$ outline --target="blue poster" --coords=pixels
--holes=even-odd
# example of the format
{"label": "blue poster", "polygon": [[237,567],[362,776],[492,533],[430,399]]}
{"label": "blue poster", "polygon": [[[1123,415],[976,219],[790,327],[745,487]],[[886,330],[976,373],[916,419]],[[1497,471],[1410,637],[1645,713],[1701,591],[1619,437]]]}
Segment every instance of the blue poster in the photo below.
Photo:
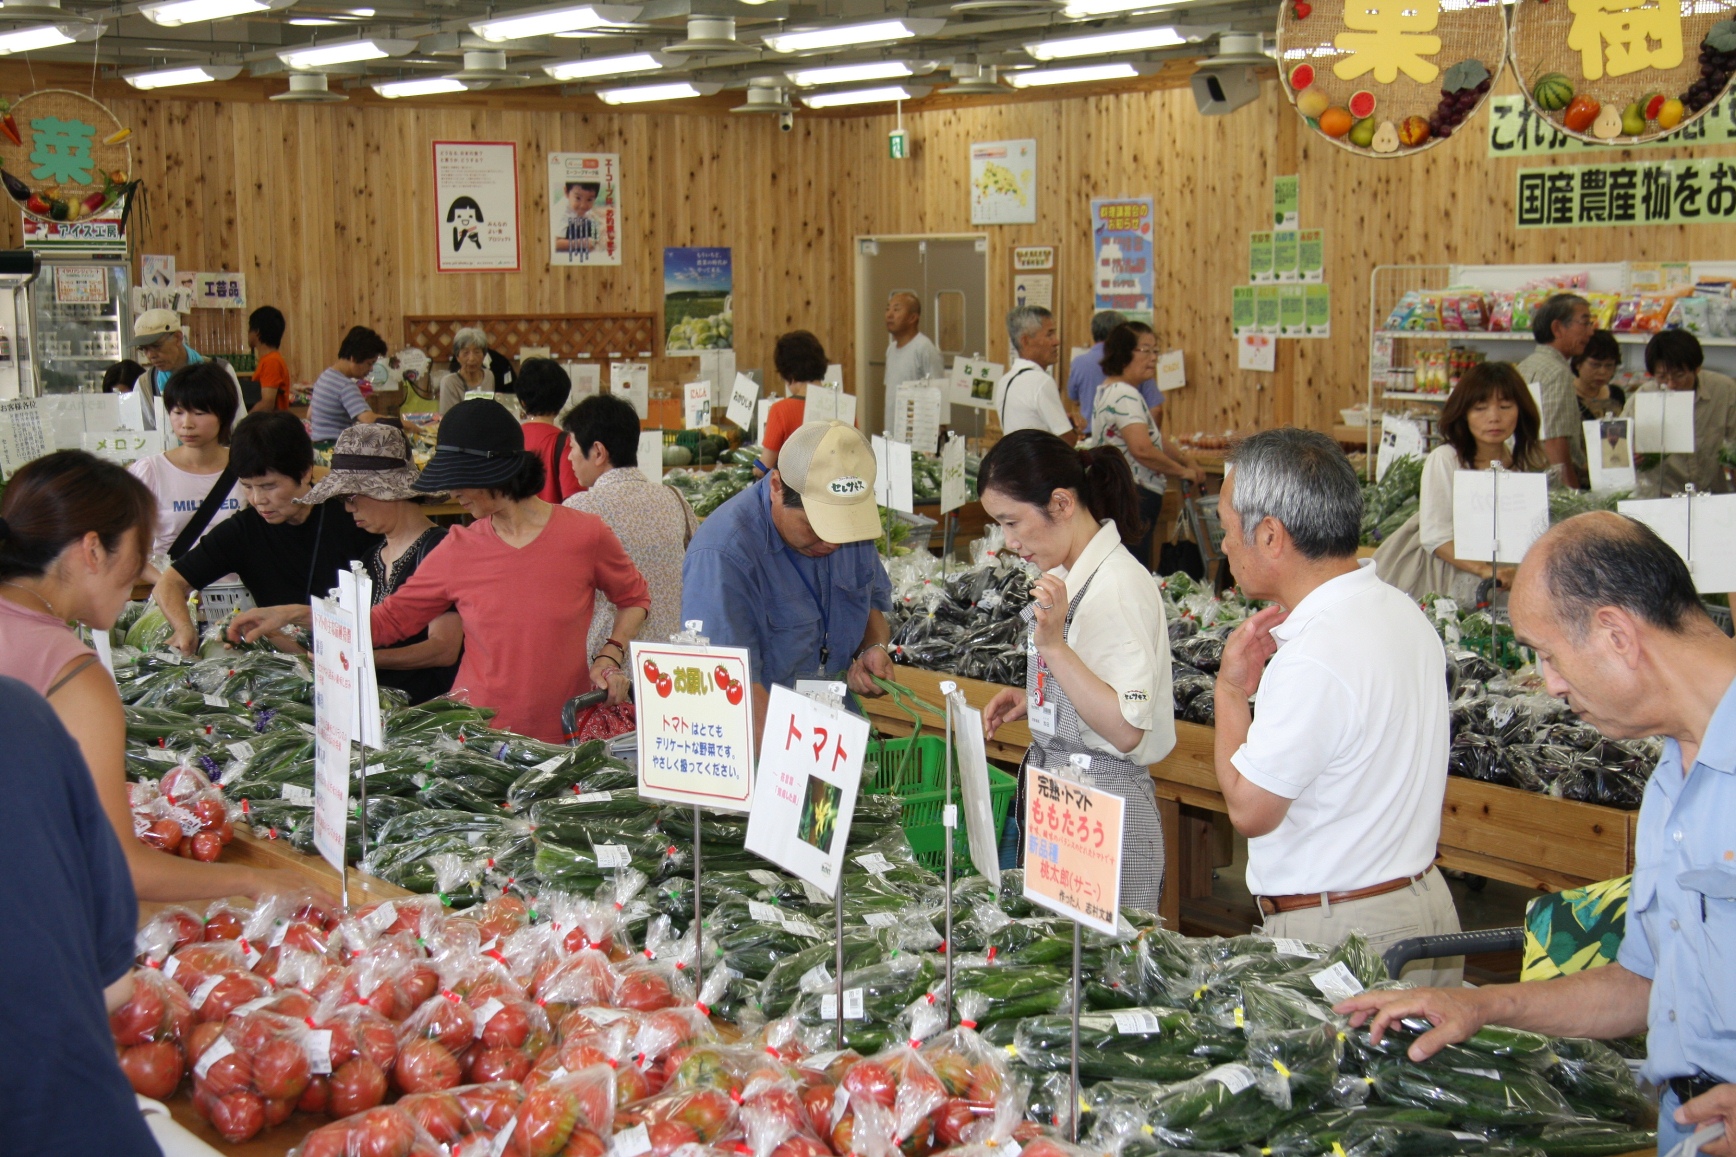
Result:
{"label": "blue poster", "polygon": [[1095,199],[1090,202],[1093,229],[1094,277],[1094,309],[1151,310],[1154,290],[1153,199],[1149,197],[1134,198]]}
{"label": "blue poster", "polygon": [[733,349],[732,274],[731,251],[728,247],[682,247],[664,249],[665,313],[665,353],[695,352]]}

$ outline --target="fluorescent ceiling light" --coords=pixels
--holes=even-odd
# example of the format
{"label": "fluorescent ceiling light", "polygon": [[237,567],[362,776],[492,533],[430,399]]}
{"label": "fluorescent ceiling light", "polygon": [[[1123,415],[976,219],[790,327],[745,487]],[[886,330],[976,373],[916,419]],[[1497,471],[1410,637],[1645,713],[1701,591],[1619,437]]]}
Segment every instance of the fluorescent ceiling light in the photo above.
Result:
{"label": "fluorescent ceiling light", "polygon": [[1170,47],[1185,43],[1185,38],[1172,27],[1156,27],[1125,29],[1085,36],[1043,41],[1025,45],[1026,53],[1040,60],[1064,59],[1095,55]]}
{"label": "fluorescent ceiling light", "polygon": [[657,70],[662,66],[661,61],[650,52],[624,55],[573,60],[543,66],[543,71],[552,79],[566,81],[597,77],[605,77]]}
{"label": "fluorescent ceiling light", "polygon": [[176,27],[188,24],[218,20],[269,11],[275,6],[267,0],[167,0],[159,3],[148,3],[141,6],[140,13],[153,23],[166,27]]}
{"label": "fluorescent ceiling light", "polygon": [[701,89],[688,82],[647,85],[600,90],[597,94],[605,103],[615,105],[691,98],[704,95]]}
{"label": "fluorescent ceiling light", "polygon": [[240,66],[194,65],[121,74],[124,80],[134,88],[145,90],[231,79],[240,74]]}
{"label": "fluorescent ceiling light", "polygon": [[366,39],[322,44],[307,44],[275,53],[289,67],[299,69],[316,69],[334,65],[381,59],[407,54],[415,47],[415,41]]}
{"label": "fluorescent ceiling light", "polygon": [[871,103],[883,103],[913,99],[911,95],[903,86],[888,86],[878,88],[847,91],[835,91],[801,96],[802,103],[811,109],[819,109]]}
{"label": "fluorescent ceiling light", "polygon": [[371,86],[379,95],[391,99],[467,91],[467,85],[462,81],[449,77],[429,77],[377,83]]}
{"label": "fluorescent ceiling light", "polygon": [[1128,63],[1122,63],[1006,72],[1001,78],[1016,88],[1110,80],[1136,77],[1142,74],[1137,67]]}
{"label": "fluorescent ceiling light", "polygon": [[762,37],[764,44],[777,53],[791,53],[907,39],[922,34],[937,34],[945,24],[945,20],[918,20],[898,19],[837,27],[771,34]]}
{"label": "fluorescent ceiling light", "polygon": [[1069,0],[1062,12],[1065,17],[1077,19],[1113,15],[1127,12],[1159,9],[1177,6],[1186,0]]}
{"label": "fluorescent ceiling light", "polygon": [[0,33],[0,55],[61,46],[75,42],[75,38],[66,34],[58,26],[44,25]]}
{"label": "fluorescent ceiling light", "polygon": [[292,26],[307,27],[317,27],[338,26],[342,22],[333,19],[318,17],[297,17],[289,19],[287,23]]}
{"label": "fluorescent ceiling light", "polygon": [[881,61],[861,64],[852,64],[791,71],[785,72],[788,79],[799,88],[834,83],[848,83],[899,78],[913,76],[913,68],[901,61]]}
{"label": "fluorescent ceiling light", "polygon": [[554,35],[615,24],[627,23],[638,16],[639,8],[592,4],[584,4],[522,10],[471,23],[470,28],[485,40],[499,42]]}

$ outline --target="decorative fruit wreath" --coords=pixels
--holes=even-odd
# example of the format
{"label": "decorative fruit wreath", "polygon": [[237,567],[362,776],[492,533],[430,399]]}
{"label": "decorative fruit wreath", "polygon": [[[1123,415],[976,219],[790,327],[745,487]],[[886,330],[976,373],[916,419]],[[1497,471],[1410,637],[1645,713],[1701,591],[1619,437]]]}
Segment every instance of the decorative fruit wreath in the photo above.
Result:
{"label": "decorative fruit wreath", "polygon": [[86,95],[69,90],[51,89],[35,91],[12,102],[0,97],[0,182],[26,215],[44,222],[73,222],[118,212],[124,221],[140,182],[132,176],[131,133],[106,106]]}

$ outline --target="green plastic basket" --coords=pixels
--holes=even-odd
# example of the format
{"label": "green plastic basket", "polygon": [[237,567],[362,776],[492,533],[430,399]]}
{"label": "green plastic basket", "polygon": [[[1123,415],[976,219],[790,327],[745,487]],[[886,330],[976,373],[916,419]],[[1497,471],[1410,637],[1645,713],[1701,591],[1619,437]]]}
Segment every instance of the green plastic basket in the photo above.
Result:
{"label": "green plastic basket", "polygon": [[[945,857],[943,810],[946,800],[944,773],[945,743],[940,737],[926,736],[916,738],[916,751],[900,769],[912,741],[908,738],[887,740],[870,744],[867,760],[879,762],[879,769],[863,779],[862,790],[864,794],[897,796],[901,804],[901,823],[916,859],[931,870],[943,869]],[[1017,779],[991,766],[988,770],[991,809],[997,848],[1016,789]],[[954,831],[954,877],[973,874],[966,828],[962,822]],[[954,776],[954,801],[962,804],[962,793]]]}

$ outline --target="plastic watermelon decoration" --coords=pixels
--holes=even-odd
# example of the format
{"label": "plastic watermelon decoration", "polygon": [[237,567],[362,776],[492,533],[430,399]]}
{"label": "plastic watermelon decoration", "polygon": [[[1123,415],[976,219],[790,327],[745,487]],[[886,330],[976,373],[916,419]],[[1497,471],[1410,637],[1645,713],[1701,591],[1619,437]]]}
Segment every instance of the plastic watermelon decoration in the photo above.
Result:
{"label": "plastic watermelon decoration", "polygon": [[1358,119],[1363,119],[1372,116],[1376,106],[1376,99],[1372,92],[1364,90],[1353,93],[1348,104],[1348,108],[1352,115]]}
{"label": "plastic watermelon decoration", "polygon": [[1315,77],[1315,71],[1312,65],[1305,63],[1297,65],[1291,72],[1289,78],[1292,91],[1299,92],[1313,84]]}
{"label": "plastic watermelon decoration", "polygon": [[1533,97],[1539,107],[1548,111],[1559,111],[1565,109],[1572,100],[1575,94],[1571,83],[1564,73],[1553,72],[1545,75],[1534,86]]}

